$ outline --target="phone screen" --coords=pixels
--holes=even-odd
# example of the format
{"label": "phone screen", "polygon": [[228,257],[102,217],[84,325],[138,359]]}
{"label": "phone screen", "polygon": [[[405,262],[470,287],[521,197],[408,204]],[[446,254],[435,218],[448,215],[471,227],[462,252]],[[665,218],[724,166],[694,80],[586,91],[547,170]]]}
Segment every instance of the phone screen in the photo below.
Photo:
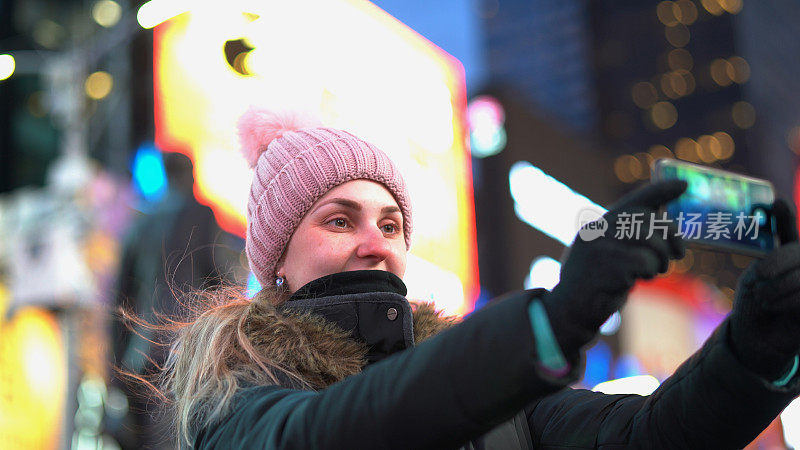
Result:
{"label": "phone screen", "polygon": [[688,184],[687,190],[681,197],[667,204],[665,208],[668,218],[676,224],[684,238],[692,242],[717,249],[756,256],[763,256],[775,247],[773,227],[769,212],[775,199],[774,188],[768,181],[675,160],[658,160],[654,166],[654,180],[675,179],[685,180]]}

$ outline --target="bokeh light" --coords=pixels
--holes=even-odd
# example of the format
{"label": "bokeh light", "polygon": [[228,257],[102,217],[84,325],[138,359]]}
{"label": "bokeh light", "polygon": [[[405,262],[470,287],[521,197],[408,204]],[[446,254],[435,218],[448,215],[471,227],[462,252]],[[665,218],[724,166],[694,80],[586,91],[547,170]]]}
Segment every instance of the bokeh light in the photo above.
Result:
{"label": "bokeh light", "polygon": [[694,92],[696,85],[694,77],[688,70],[679,69],[674,72],[675,76],[682,78],[683,83],[686,87],[686,91],[683,95],[689,95]]}
{"label": "bokeh light", "polygon": [[685,25],[691,25],[696,21],[698,17],[698,13],[697,8],[693,2],[689,0],[679,0],[675,2],[675,6],[678,11],[677,17],[679,22]]}
{"label": "bokeh light", "polygon": [[490,96],[478,96],[469,103],[467,109],[467,115],[470,132],[471,151],[474,157],[481,158],[497,154],[505,147],[507,137],[504,126],[505,118],[505,113],[502,106],[498,100]]}
{"label": "bokeh light", "polygon": [[691,54],[688,50],[681,48],[677,48],[672,50],[668,53],[668,64],[671,70],[685,70],[690,71],[693,67],[693,58]]}
{"label": "bokeh light", "polygon": [[685,92],[686,88],[685,83],[682,83],[682,78],[678,77],[678,81],[676,84],[673,78],[674,73],[670,72],[662,75],[660,79],[660,86],[662,91],[668,98],[675,99],[681,96],[683,94],[678,93],[678,90]]}
{"label": "bokeh light", "polygon": [[112,27],[118,23],[122,15],[122,8],[118,3],[112,0],[100,0],[95,3],[92,8],[92,18],[101,26],[108,28]]}
{"label": "bokeh light", "polygon": [[60,24],[48,19],[42,19],[35,24],[32,34],[32,36],[35,42],[45,48],[50,49],[55,49],[64,43],[64,38],[67,34],[64,28]]}
{"label": "bokeh light", "polygon": [[[513,164],[509,172],[509,188],[515,203],[514,208],[516,214],[519,219],[565,245],[570,245],[579,229],[578,218],[583,211],[595,211],[599,217],[607,210],[586,197],[574,191],[568,186],[526,161],[520,161]],[[540,195],[546,191],[547,195]],[[553,215],[552,211],[559,211]]]}
{"label": "bokeh light", "polygon": [[727,60],[720,58],[713,60],[710,66],[710,74],[713,81],[720,86],[724,87],[729,85],[734,81],[731,75],[735,73],[735,70],[732,64]]}
{"label": "bokeh light", "polygon": [[560,280],[560,274],[561,264],[554,259],[546,256],[541,256],[533,260],[530,266],[529,273],[525,280],[524,285],[525,289],[542,288],[550,290],[556,286]]}
{"label": "bokeh light", "polygon": [[720,158],[718,157],[723,154],[722,149],[722,145],[716,137],[709,135],[704,135],[699,137],[697,141],[700,146],[700,158],[705,162],[712,162]]}
{"label": "bokeh light", "polygon": [[672,1],[661,1],[657,6],[656,11],[659,21],[663,24],[667,26],[673,26],[679,23],[680,8]]}
{"label": "bokeh light", "polygon": [[631,90],[631,94],[633,101],[639,108],[646,109],[652,106],[658,100],[658,93],[655,87],[651,83],[642,81],[644,82],[639,82],[634,85]]}
{"label": "bokeh light", "polygon": [[676,99],[691,94],[695,88],[695,83],[694,78],[689,71],[681,69],[661,75],[660,84],[662,90],[670,99]]}
{"label": "bokeh light", "polygon": [[161,152],[151,144],[140,146],[134,157],[131,170],[133,178],[134,185],[139,193],[149,202],[155,202],[161,199],[166,194],[167,188],[167,180],[166,173]]}
{"label": "bokeh light", "polygon": [[0,361],[3,382],[0,386],[0,415],[5,433],[0,433],[0,448],[56,448],[64,407],[67,379],[66,369],[67,361],[60,327],[53,314],[43,309],[34,307],[24,307],[9,315],[7,310],[9,293],[0,283]]}
{"label": "bokeh light", "polygon": [[750,66],[744,58],[738,56],[734,56],[728,59],[729,65],[725,67],[728,72],[727,75],[733,81],[739,84],[745,83],[750,78]]}
{"label": "bokeh light", "polygon": [[98,71],[89,75],[85,82],[85,91],[88,96],[93,99],[98,100],[105,98],[111,91],[113,87],[113,78],[109,73],[102,71]]}
{"label": "bokeh light", "polygon": [[625,183],[632,183],[641,178],[646,170],[642,165],[641,161],[632,155],[622,155],[615,160],[614,169],[615,174],[619,180]]}
{"label": "bokeh light", "polygon": [[648,152],[654,160],[663,159],[673,159],[674,155],[670,149],[665,146],[661,145],[652,145],[648,150]]}
{"label": "bokeh light", "polygon": [[675,151],[677,158],[695,163],[700,162],[700,145],[694,140],[690,138],[681,138],[676,142]]}
{"label": "bokeh light", "polygon": [[12,76],[15,70],[16,66],[16,62],[13,56],[9,54],[0,54],[0,80],[4,80]]}
{"label": "bokeh light", "polygon": [[701,0],[701,4],[707,11],[713,15],[718,16],[724,13],[725,11],[719,3],[718,0]]}
{"label": "bokeh light", "polygon": [[669,44],[675,47],[684,47],[689,43],[691,35],[687,27],[684,24],[680,23],[673,26],[667,26],[665,32],[665,36]]}
{"label": "bokeh light", "polygon": [[733,104],[731,115],[734,123],[740,128],[745,129],[751,128],[754,124],[756,120],[756,113],[754,107],[749,103],[745,101],[740,101]]}
{"label": "bokeh light", "polygon": [[720,6],[727,12],[731,14],[738,14],[743,8],[743,0],[717,0]]}
{"label": "bokeh light", "polygon": [[589,386],[595,386],[607,380],[611,369],[612,352],[608,345],[602,340],[598,340],[594,345],[585,352],[585,369],[582,384]]}
{"label": "bokeh light", "polygon": [[654,104],[650,110],[650,118],[655,126],[661,129],[667,129],[672,127],[677,121],[678,117],[677,110],[672,103],[665,101]]}
{"label": "bokeh light", "polygon": [[721,146],[715,137],[707,135],[703,135],[696,141],[698,145],[696,148],[698,157],[704,163],[712,163],[717,159],[714,153],[713,148]]}
{"label": "bokeh light", "polygon": [[729,159],[733,156],[735,149],[735,144],[733,139],[728,133],[722,132],[716,132],[712,135],[720,142],[720,151],[719,155],[715,155],[718,159],[723,160]]}

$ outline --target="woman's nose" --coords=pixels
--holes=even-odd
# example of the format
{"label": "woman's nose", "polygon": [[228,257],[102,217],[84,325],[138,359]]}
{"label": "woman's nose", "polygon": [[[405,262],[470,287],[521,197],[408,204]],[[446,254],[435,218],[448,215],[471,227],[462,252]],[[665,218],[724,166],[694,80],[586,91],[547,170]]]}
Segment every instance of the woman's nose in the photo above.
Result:
{"label": "woman's nose", "polygon": [[356,255],[361,258],[375,258],[379,261],[382,261],[390,255],[391,249],[390,244],[379,228],[372,229],[366,230],[359,234],[359,241]]}

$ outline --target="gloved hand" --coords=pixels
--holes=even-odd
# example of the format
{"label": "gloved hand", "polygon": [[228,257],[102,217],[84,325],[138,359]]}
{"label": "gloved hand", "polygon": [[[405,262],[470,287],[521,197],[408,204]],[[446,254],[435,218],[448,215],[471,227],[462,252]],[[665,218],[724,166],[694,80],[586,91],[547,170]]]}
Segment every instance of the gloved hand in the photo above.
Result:
{"label": "gloved hand", "polygon": [[[573,359],[579,350],[593,339],[602,324],[624,304],[628,292],[637,279],[649,279],[667,270],[670,258],[681,258],[686,250],[682,240],[678,235],[676,225],[668,221],[666,240],[657,227],[648,239],[652,218],[651,213],[656,213],[657,220],[661,218],[657,211],[660,206],[680,196],[686,189],[686,182],[678,180],[671,180],[649,184],[634,191],[622,198],[602,217],[609,223],[605,235],[590,241],[583,240],[579,234],[575,239],[562,266],[560,283],[541,299],[562,352],[568,358]],[[630,236],[617,236],[617,231],[630,230],[626,225],[636,221],[641,222],[641,232]]]}
{"label": "gloved hand", "polygon": [[740,278],[730,319],[730,338],[733,352],[746,367],[770,381],[774,381],[786,374],[800,349],[800,245],[794,212],[785,201],[779,199],[774,203],[773,210],[780,247],[771,252],[766,258],[753,262]]}

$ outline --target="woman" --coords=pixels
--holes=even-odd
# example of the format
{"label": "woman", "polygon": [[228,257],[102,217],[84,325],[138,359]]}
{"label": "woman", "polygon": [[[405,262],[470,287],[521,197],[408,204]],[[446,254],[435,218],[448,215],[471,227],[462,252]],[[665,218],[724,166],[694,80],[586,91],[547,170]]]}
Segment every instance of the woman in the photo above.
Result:
{"label": "woman", "polygon": [[[579,376],[580,350],[594,338],[600,325],[621,306],[634,281],[666,271],[669,259],[683,255],[683,243],[673,230],[666,236],[615,238],[613,231],[593,241],[576,240],[563,266],[560,284],[550,292],[542,289],[509,294],[460,322],[439,316],[429,305],[410,305],[402,282],[412,230],[410,204],[403,179],[391,160],[377,148],[351,134],[252,108],[239,122],[244,152],[255,171],[248,203],[247,254],[250,266],[264,288],[251,302],[239,294],[216,294],[215,304],[180,329],[166,371],[168,392],[174,397],[182,442],[198,448],[569,448],[621,447],[676,448],[742,447],[754,438],[798,392],[797,353],[800,335],[795,324],[800,310],[800,251],[791,214],[783,203],[775,203],[781,238],[786,244],[745,273],[734,311],[707,343],[650,396],[610,395],[565,388]],[[603,217],[612,225],[636,212],[648,215],[686,189],[682,181],[649,185],[625,197]]]}

